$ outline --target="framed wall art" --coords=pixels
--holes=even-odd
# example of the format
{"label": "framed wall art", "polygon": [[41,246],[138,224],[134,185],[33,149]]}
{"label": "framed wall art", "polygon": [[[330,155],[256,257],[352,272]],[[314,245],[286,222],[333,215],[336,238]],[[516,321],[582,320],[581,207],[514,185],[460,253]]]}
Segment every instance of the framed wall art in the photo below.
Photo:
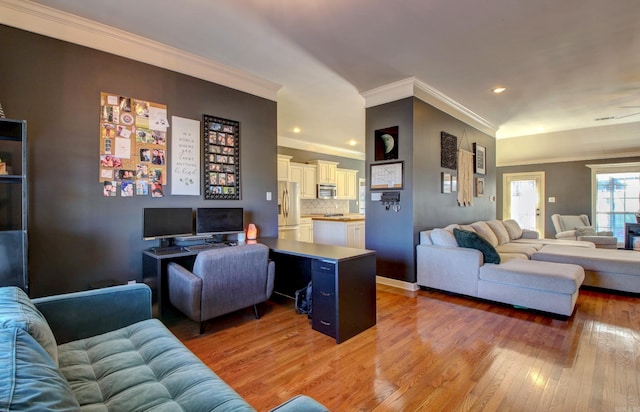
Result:
{"label": "framed wall art", "polygon": [[390,128],[380,129],[375,131],[375,161],[388,160],[394,160],[398,159],[398,132],[399,126],[389,127]]}
{"label": "framed wall art", "polygon": [[451,174],[446,172],[442,172],[441,175],[441,193],[451,193],[452,191],[452,185]]}
{"label": "framed wall art", "polygon": [[456,170],[457,168],[457,137],[442,131],[441,134],[441,167],[449,169]]}
{"label": "framed wall art", "polygon": [[483,177],[476,177],[475,180],[475,187],[476,197],[480,197],[484,196],[485,192],[485,178]]}
{"label": "framed wall art", "polygon": [[373,190],[398,189],[403,189],[403,170],[404,162],[400,161],[400,162],[385,163],[379,164],[370,164],[370,189]]}
{"label": "framed wall art", "polygon": [[241,199],[240,182],[240,137],[239,122],[207,115],[203,115],[203,131],[204,183],[204,198],[216,200],[237,200]]}
{"label": "framed wall art", "polygon": [[485,175],[486,173],[486,148],[480,144],[474,143],[473,147],[475,159],[475,163],[474,171],[476,174]]}

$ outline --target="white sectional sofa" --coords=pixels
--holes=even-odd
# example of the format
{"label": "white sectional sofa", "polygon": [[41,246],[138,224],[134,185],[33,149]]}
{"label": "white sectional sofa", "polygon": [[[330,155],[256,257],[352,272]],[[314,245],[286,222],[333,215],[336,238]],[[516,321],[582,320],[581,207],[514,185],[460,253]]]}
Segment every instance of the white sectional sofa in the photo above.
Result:
{"label": "white sectional sofa", "polygon": [[[437,289],[567,316],[573,313],[580,286],[587,285],[640,293],[640,253],[631,251],[596,249],[592,242],[554,239],[539,239],[537,232],[521,229],[515,220],[478,221],[470,225],[454,225],[420,232],[420,243],[416,246],[417,260],[417,282],[419,286]],[[474,233],[482,239],[478,248],[460,247],[454,233],[454,228]],[[493,259],[496,251],[499,256],[499,263],[486,263],[485,258]],[[487,243],[493,254],[482,253]]]}

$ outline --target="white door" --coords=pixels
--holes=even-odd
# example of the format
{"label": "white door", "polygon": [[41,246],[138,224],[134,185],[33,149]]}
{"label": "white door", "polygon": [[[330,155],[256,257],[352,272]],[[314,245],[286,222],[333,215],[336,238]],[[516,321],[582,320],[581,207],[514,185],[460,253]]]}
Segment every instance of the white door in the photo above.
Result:
{"label": "white door", "polygon": [[541,237],[544,237],[545,231],[545,218],[544,199],[545,193],[544,186],[545,176],[544,172],[528,172],[526,173],[511,173],[503,175],[503,219],[513,219],[517,221],[522,228],[539,231]]}

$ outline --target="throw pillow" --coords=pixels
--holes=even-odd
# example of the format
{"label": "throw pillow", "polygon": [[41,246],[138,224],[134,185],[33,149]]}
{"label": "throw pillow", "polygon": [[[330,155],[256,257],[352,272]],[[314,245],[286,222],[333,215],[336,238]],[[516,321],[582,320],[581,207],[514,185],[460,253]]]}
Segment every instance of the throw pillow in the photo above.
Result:
{"label": "throw pillow", "polygon": [[485,222],[491,228],[498,240],[499,245],[505,244],[510,242],[510,238],[509,234],[502,221],[498,220],[493,220]]}
{"label": "throw pillow", "polygon": [[52,331],[49,326],[47,321],[42,314],[31,301],[24,291],[14,286],[0,288],[0,328],[18,327],[25,331],[38,341],[50,356],[54,363],[58,365],[58,358],[57,343]]}
{"label": "throw pillow", "polygon": [[523,232],[517,221],[513,220],[514,219],[503,220],[503,224],[509,234],[511,240],[515,240],[521,238],[523,234]]}
{"label": "throw pillow", "polygon": [[475,230],[479,234],[485,239],[494,247],[498,246],[499,243],[497,238],[493,231],[485,221],[478,221],[471,225]]}
{"label": "throw pillow", "polygon": [[454,235],[459,246],[467,248],[472,248],[480,251],[483,255],[485,263],[491,263],[500,264],[500,256],[494,247],[485,239],[477,233],[458,229],[454,229]]}
{"label": "throw pillow", "polygon": [[458,244],[452,232],[447,230],[438,228],[431,231],[431,240],[435,246],[454,247],[458,247]]}
{"label": "throw pillow", "polygon": [[575,228],[576,232],[576,236],[595,236],[597,235],[594,228],[590,226],[581,226]]}

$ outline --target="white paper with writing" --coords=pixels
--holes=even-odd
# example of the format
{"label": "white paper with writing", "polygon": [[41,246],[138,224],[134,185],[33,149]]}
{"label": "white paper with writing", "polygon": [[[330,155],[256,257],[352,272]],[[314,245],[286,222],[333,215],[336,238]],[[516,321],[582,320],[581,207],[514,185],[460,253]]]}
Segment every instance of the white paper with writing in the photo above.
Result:
{"label": "white paper with writing", "polygon": [[200,196],[200,178],[201,174],[200,167],[201,162],[200,155],[200,121],[189,119],[172,116],[172,126],[173,128],[171,142],[171,195],[189,195]]}

